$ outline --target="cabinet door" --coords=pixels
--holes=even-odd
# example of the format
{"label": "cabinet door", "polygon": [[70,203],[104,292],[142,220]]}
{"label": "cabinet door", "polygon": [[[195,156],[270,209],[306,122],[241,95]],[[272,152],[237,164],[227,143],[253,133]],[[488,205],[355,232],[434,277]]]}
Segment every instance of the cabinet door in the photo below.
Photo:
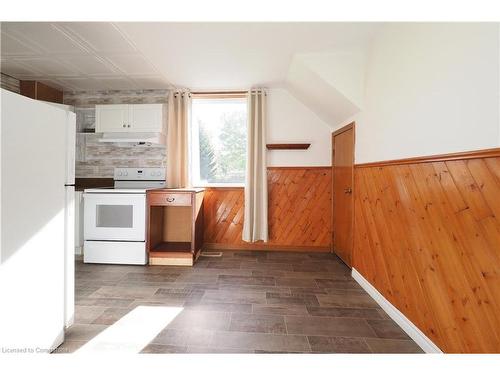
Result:
{"label": "cabinet door", "polygon": [[162,115],[162,104],[134,104],[129,106],[129,121],[131,125],[131,131],[138,132],[163,132]]}
{"label": "cabinet door", "polygon": [[129,105],[96,105],[96,132],[126,132],[131,130],[129,119]]}

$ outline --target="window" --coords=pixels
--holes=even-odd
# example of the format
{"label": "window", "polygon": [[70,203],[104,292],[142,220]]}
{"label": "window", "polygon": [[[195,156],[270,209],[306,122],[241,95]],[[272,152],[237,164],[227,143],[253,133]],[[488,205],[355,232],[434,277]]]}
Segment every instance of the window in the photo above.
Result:
{"label": "window", "polygon": [[246,125],[247,119],[247,101],[244,96],[219,98],[215,97],[192,98],[191,121],[192,130],[191,145],[191,153],[192,177],[194,186],[227,185],[239,185],[244,184],[245,177],[247,129]]}

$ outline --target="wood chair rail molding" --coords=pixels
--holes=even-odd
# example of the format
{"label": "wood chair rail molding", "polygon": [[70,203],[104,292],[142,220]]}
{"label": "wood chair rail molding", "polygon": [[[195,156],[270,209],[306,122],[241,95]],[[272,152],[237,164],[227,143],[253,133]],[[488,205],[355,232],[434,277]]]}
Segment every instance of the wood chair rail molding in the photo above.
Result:
{"label": "wood chair rail molding", "polygon": [[305,150],[309,148],[311,144],[309,143],[276,143],[272,144],[267,144],[266,147],[269,150]]}
{"label": "wood chair rail molding", "polygon": [[491,149],[486,149],[453,153],[441,154],[408,158],[379,161],[375,162],[361,163],[355,165],[356,168],[381,167],[384,166],[396,165],[415,164],[420,163],[441,162],[457,160],[462,160],[482,158],[500,157],[500,148],[489,148]]}
{"label": "wood chair rail molding", "polygon": [[330,166],[268,166],[267,169],[268,171],[275,170],[301,170],[308,169],[312,170],[317,169],[328,169],[332,167]]}

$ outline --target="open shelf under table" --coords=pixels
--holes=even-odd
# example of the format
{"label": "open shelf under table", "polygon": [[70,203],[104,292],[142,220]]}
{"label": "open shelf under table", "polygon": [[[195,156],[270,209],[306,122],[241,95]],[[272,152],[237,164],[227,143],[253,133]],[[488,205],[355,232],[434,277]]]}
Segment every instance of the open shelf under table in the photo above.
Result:
{"label": "open shelf under table", "polygon": [[175,256],[186,257],[192,257],[191,244],[190,242],[161,242],[152,248],[149,253],[149,257],[170,257]]}
{"label": "open shelf under table", "polygon": [[193,266],[200,252],[203,241],[203,191],[167,189],[158,189],[147,191],[147,204],[148,226],[146,243],[150,265],[166,265]]}

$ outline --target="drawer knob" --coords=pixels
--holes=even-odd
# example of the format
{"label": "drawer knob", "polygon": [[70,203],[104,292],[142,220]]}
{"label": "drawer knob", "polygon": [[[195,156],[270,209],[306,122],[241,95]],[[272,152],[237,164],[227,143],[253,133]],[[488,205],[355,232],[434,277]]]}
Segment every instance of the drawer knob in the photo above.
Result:
{"label": "drawer knob", "polygon": [[172,202],[176,199],[175,198],[171,197],[167,197],[166,200],[168,202]]}

